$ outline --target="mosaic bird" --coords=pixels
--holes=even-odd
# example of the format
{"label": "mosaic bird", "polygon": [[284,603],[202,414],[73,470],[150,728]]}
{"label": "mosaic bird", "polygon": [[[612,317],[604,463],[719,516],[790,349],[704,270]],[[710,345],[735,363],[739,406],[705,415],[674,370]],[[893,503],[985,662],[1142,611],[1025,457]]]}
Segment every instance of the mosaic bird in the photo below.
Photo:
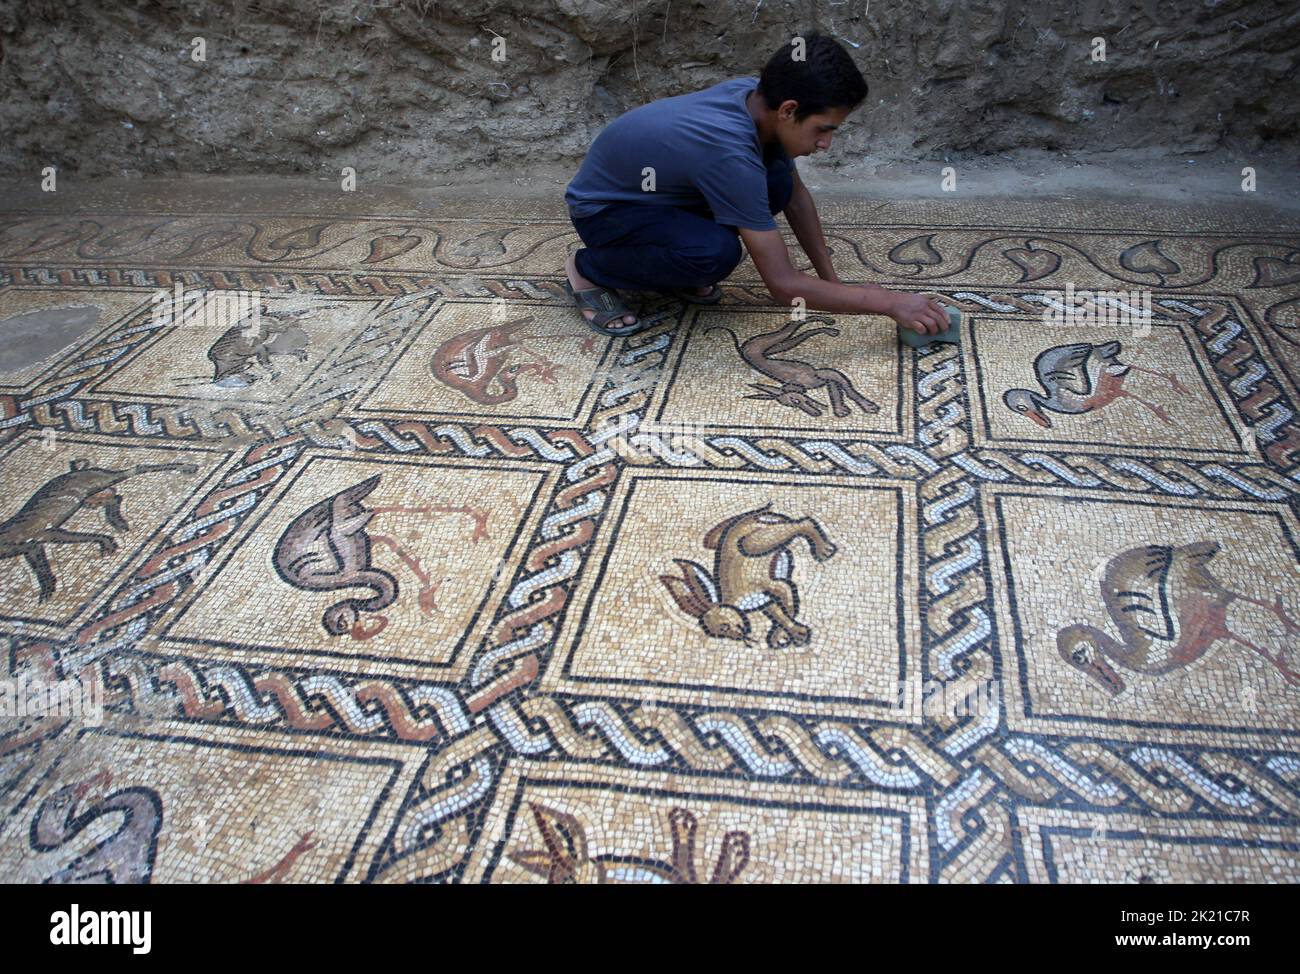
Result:
{"label": "mosaic bird", "polygon": [[1132,370],[1158,376],[1168,381],[1180,394],[1190,394],[1174,375],[1143,368],[1119,361],[1121,342],[1111,341],[1100,344],[1078,343],[1051,347],[1039,354],[1034,363],[1035,374],[1046,395],[1026,389],[1012,389],[1003,394],[1003,401],[1009,409],[1028,418],[1043,428],[1052,428],[1047,412],[1071,415],[1087,413],[1104,407],[1119,398],[1133,399],[1166,423],[1172,423],[1164,407],[1123,389],[1124,380]]}
{"label": "mosaic bird", "polygon": [[1090,625],[1072,625],[1059,630],[1056,643],[1061,657],[1112,695],[1122,692],[1126,685],[1109,662],[1140,674],[1159,675],[1188,666],[1206,653],[1217,640],[1230,639],[1256,652],[1274,666],[1288,683],[1300,686],[1300,674],[1291,668],[1283,653],[1273,653],[1228,628],[1225,610],[1236,599],[1269,609],[1293,637],[1300,633],[1300,626],[1284,612],[1280,596],[1271,604],[1225,587],[1209,572],[1209,561],[1221,550],[1217,542],[1201,542],[1178,547],[1152,545],[1129,549],[1109,561],[1101,585],[1102,600],[1120,634],[1120,642]]}
{"label": "mosaic bird", "polygon": [[[431,357],[431,371],[435,378],[480,404],[491,405],[514,401],[518,396],[518,379],[530,373],[546,384],[556,384],[557,364],[531,350],[525,343],[526,339],[556,336],[530,336],[517,334],[535,320],[528,316],[505,323],[468,331],[452,336],[440,344]],[[534,362],[511,362],[510,357],[520,352],[535,358]]]}
{"label": "mosaic bird", "polygon": [[[105,770],[77,784],[62,787],[43,802],[32,823],[30,841],[32,848],[40,852],[53,851],[71,842],[97,820],[106,816],[121,815],[120,823],[110,836],[97,842],[91,850],[76,858],[44,882],[54,884],[140,884],[150,882],[162,817],[162,804],[157,792],[141,787],[128,788],[104,795],[112,780],[111,774]],[[102,796],[82,811],[82,804],[88,796]]]}
{"label": "mosaic bird", "polygon": [[381,474],[376,475],[313,505],[293,520],[278,540],[273,555],[273,563],[281,578],[294,587],[310,591],[332,591],[356,587],[369,587],[375,592],[371,598],[346,598],[328,607],[322,615],[322,625],[331,635],[358,634],[361,613],[375,613],[392,604],[398,597],[398,582],[391,574],[372,566],[371,540],[365,529],[374,512],[362,506],[362,501],[377,487]]}

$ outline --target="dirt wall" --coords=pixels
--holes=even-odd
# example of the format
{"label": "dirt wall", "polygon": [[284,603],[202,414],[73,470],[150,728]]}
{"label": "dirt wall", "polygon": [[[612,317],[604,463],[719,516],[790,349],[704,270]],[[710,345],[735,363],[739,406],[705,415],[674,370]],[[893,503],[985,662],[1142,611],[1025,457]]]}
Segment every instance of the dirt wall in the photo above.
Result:
{"label": "dirt wall", "polygon": [[[75,3],[67,0],[15,0],[0,7],[0,167],[15,176],[51,165],[87,176],[127,174],[336,172],[349,165],[363,175],[414,179],[465,168],[578,161],[602,124],[637,104],[758,71],[777,46],[812,28],[836,35],[852,53],[872,89],[868,101],[850,120],[833,151],[842,160],[915,158],[940,153],[991,153],[1030,148],[1083,153],[1157,147],[1179,152],[1300,148],[1300,98],[1295,97],[1300,5],[1282,0],[1088,0],[1080,4],[922,0],[903,2],[613,0],[378,0]],[[1106,60],[1092,60],[1093,37],[1106,38]],[[205,61],[193,59],[193,38],[203,38]]]}

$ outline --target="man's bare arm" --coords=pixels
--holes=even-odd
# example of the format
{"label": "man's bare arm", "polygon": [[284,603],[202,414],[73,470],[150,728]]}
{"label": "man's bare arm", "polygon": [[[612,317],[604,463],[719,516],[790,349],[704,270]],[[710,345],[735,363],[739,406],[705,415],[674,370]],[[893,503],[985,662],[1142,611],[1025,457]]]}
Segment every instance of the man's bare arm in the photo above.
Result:
{"label": "man's bare arm", "polygon": [[799,272],[792,264],[787,248],[779,230],[754,230],[739,227],[740,235],[761,277],[776,303],[789,306],[802,297],[807,309],[858,314],[889,315],[902,325],[922,334],[934,334],[947,328],[946,314],[937,303],[918,294],[890,291],[876,284],[850,285]]}
{"label": "man's bare arm", "polygon": [[795,169],[793,173],[794,190],[784,213],[802,248],[809,258],[818,276],[825,280],[838,282],[839,278],[834,269],[826,244],[824,232],[812,197]]}

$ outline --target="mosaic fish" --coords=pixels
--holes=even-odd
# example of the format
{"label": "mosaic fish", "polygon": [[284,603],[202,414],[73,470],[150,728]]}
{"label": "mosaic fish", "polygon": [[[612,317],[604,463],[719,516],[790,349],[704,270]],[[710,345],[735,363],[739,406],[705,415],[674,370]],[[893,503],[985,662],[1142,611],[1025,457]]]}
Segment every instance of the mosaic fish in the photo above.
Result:
{"label": "mosaic fish", "polygon": [[[528,349],[524,342],[524,338],[548,336],[518,336],[519,332],[535,320],[530,316],[501,324],[464,332],[447,339],[433,353],[431,367],[434,377],[478,403],[488,405],[514,401],[518,396],[518,377],[529,374],[548,384],[556,382],[556,364]],[[510,362],[511,356],[516,350],[534,357],[534,362]]]}

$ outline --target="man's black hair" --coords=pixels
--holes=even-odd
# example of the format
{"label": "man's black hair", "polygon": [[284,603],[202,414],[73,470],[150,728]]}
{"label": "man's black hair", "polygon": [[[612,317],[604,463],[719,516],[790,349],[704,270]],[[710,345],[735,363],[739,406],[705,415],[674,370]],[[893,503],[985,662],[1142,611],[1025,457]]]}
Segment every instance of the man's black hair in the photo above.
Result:
{"label": "man's black hair", "polygon": [[769,109],[775,110],[788,99],[799,103],[793,120],[800,122],[809,116],[837,108],[855,109],[868,95],[868,86],[848,52],[833,38],[814,32],[803,36],[804,60],[795,60],[796,46],[793,40],[783,45],[769,60],[762,71],[758,88]]}

